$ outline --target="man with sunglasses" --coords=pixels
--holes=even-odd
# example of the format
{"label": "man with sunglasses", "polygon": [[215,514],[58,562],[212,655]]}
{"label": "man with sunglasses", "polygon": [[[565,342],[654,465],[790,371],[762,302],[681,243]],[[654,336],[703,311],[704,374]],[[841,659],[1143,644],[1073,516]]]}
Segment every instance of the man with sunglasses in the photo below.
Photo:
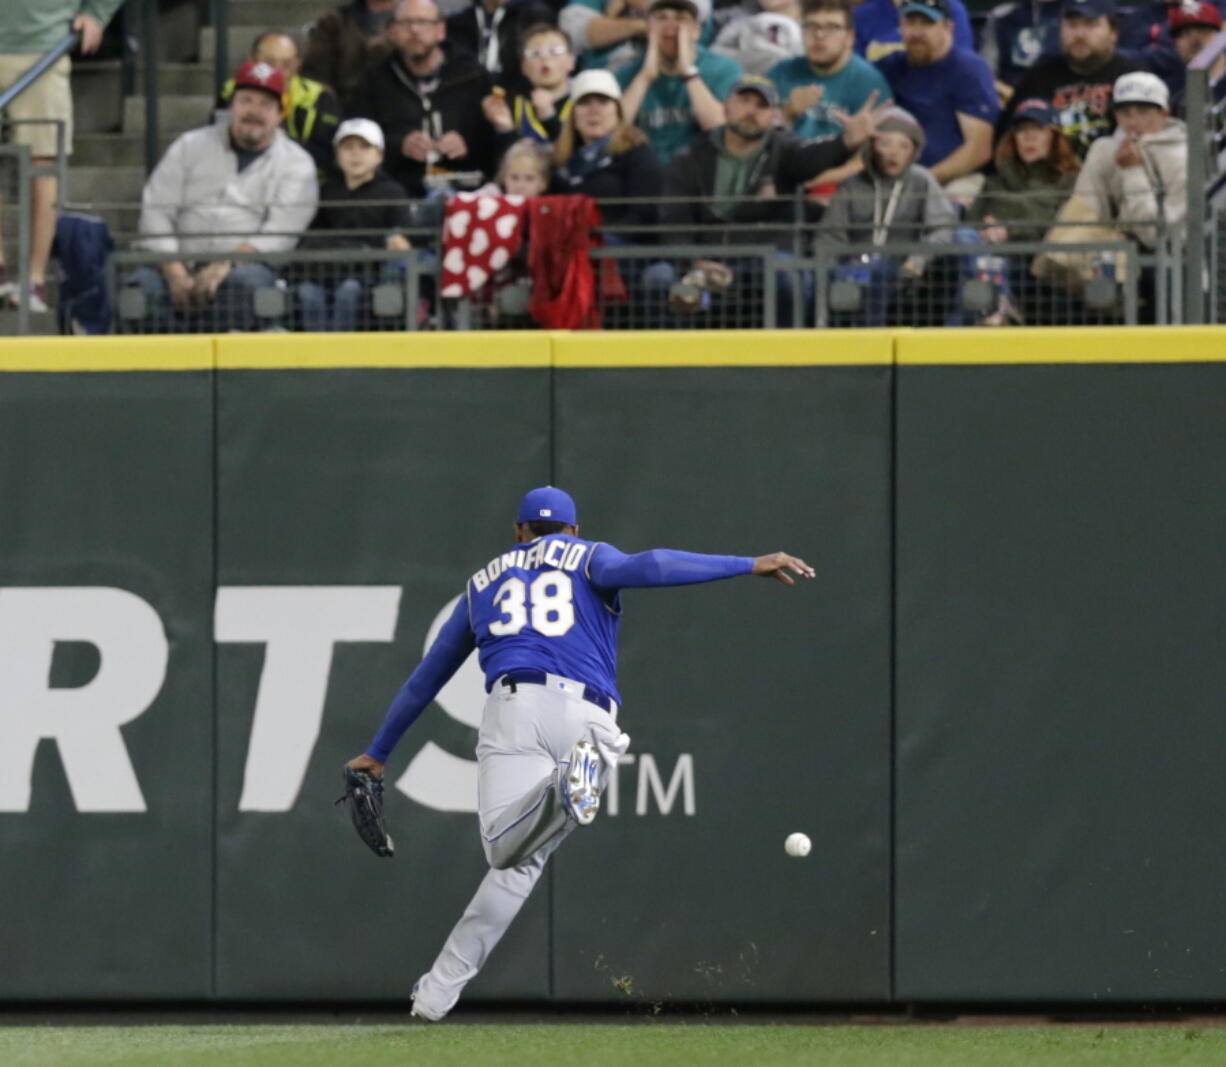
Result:
{"label": "man with sunglasses", "polygon": [[499,156],[514,141],[525,138],[546,143],[556,140],[571,109],[570,84],[576,60],[567,37],[558,27],[544,22],[530,27],[523,33],[519,70],[526,85],[517,90],[509,85],[496,89],[482,101],[486,118],[498,133]]}

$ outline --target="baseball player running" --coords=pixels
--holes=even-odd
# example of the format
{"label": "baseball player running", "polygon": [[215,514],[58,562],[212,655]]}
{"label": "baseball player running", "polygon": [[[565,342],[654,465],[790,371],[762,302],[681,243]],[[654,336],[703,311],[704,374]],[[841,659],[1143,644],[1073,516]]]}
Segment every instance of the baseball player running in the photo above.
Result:
{"label": "baseball player running", "polygon": [[468,579],[465,594],[414,672],[399,691],[368,750],[347,765],[381,779],[387,759],[402,735],[476,647],[488,694],[477,742],[479,829],[490,869],[429,971],[413,986],[413,1015],[439,1021],[454,1007],[465,985],[475,977],[535,886],[550,855],[571,831],[594,821],[610,772],[630,743],[617,724],[620,700],[616,684],[616,647],[621,589],[691,584],[749,574],[773,577],[788,585],[815,573],[803,560],[783,552],[754,557],[704,555],[660,548],[628,556],[608,544],[580,539],[575,502],[564,490],[547,486],[525,494],[515,524],[516,547],[491,559]]}

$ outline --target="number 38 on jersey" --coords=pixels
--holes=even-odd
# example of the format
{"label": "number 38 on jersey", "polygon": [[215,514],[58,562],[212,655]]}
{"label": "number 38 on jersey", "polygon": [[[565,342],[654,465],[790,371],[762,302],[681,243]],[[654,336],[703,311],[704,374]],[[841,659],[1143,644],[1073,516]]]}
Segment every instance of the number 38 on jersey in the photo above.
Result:
{"label": "number 38 on jersey", "polygon": [[518,577],[509,577],[498,587],[492,599],[493,605],[500,613],[500,617],[489,624],[489,632],[495,636],[508,636],[518,634],[529,623],[534,631],[547,637],[558,637],[567,633],[575,623],[572,579],[561,570],[549,570],[539,574],[529,583]]}

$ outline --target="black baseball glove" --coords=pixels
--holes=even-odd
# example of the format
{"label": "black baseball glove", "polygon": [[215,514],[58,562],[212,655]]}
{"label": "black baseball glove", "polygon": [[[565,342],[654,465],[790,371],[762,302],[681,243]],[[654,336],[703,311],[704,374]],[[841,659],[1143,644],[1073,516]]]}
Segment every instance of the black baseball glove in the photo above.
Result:
{"label": "black baseball glove", "polygon": [[343,769],[345,792],[334,804],[349,802],[353,824],[360,838],[378,857],[392,857],[394,850],[393,842],[387,831],[383,810],[383,781],[368,772],[345,765]]}

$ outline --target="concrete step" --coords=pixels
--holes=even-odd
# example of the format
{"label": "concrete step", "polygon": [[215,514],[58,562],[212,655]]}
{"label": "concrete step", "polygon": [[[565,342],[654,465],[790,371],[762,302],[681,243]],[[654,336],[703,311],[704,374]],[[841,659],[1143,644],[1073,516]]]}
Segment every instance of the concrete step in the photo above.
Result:
{"label": "concrete step", "polygon": [[[80,133],[76,135],[72,162],[73,166],[92,167],[123,166],[145,166],[145,133],[141,132],[102,132]],[[159,137],[158,156],[159,160],[175,137],[164,133]]]}
{"label": "concrete step", "polygon": [[[205,125],[210,122],[215,98],[211,95],[161,96],[158,102],[158,128],[162,135],[178,134],[186,130]],[[139,95],[127,98],[124,102],[122,131],[126,133],[142,133],[145,129],[145,96]]]}
{"label": "concrete step", "polygon": [[[247,55],[252,42],[258,34],[269,28],[267,24],[241,25],[230,24],[227,31],[228,50],[227,61],[231,71],[235,70]],[[201,27],[199,35],[199,59],[210,64],[214,62],[216,43],[216,33],[214,27]],[[301,32],[302,26],[282,27],[288,30],[301,40],[305,35]]]}
{"label": "concrete step", "polygon": [[270,29],[284,29],[292,32],[313,21],[326,12],[338,6],[337,0],[229,0],[229,21],[234,24],[252,25]]}
{"label": "concrete step", "polygon": [[132,204],[139,203],[146,176],[143,166],[73,166],[68,171],[68,201],[78,206],[99,203],[113,203]]}
{"label": "concrete step", "polygon": [[[123,74],[119,60],[106,60],[101,63],[83,64],[72,72],[72,111],[76,132],[104,132],[118,130],[124,121]],[[174,96],[206,96],[213,92],[213,71],[211,63],[164,63],[158,65],[158,91],[163,99]],[[143,71],[137,68],[135,88],[138,93],[143,89]]]}
{"label": "concrete step", "polygon": [[[72,80],[74,111],[87,107],[94,98],[101,96],[117,102],[122,91],[122,64],[118,60],[93,63],[74,68]],[[163,62],[158,64],[157,85],[161,95],[206,95],[214,91],[213,70],[211,63],[193,62]],[[138,92],[144,88],[144,69],[138,63],[134,72],[133,89]]]}

